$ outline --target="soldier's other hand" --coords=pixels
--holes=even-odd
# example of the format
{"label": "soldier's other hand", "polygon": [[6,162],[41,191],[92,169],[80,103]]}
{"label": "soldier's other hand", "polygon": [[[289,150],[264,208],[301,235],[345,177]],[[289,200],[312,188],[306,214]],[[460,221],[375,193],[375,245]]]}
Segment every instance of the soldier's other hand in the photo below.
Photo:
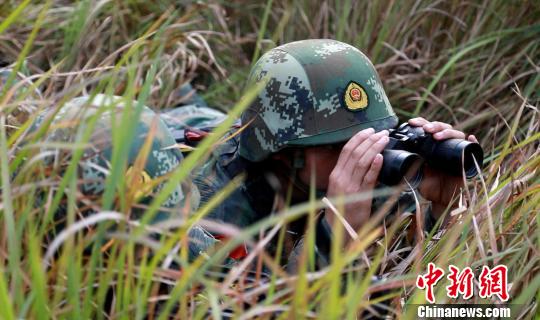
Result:
{"label": "soldier's other hand", "polygon": [[[330,174],[327,192],[327,196],[331,197],[352,195],[360,193],[366,195],[365,200],[346,203],[342,213],[347,222],[357,231],[368,219],[371,213],[372,193],[377,181],[378,176],[383,163],[383,157],[381,153],[387,144],[389,140],[388,136],[389,132],[385,130],[375,133],[374,129],[370,128],[359,132],[348,141],[342,149],[336,165]],[[331,226],[335,219],[334,214],[327,209],[325,217]]]}
{"label": "soldier's other hand", "polygon": [[[422,181],[418,189],[423,198],[432,202],[432,211],[437,219],[441,215],[455,195],[463,185],[463,178],[448,175],[441,171],[433,169],[425,165]],[[421,126],[424,131],[431,133],[436,140],[443,140],[455,138],[460,139],[466,139],[472,142],[478,142],[475,136],[471,135],[467,136],[461,131],[454,129],[450,124],[436,121],[432,122],[420,117],[408,120],[408,124],[415,126]]]}

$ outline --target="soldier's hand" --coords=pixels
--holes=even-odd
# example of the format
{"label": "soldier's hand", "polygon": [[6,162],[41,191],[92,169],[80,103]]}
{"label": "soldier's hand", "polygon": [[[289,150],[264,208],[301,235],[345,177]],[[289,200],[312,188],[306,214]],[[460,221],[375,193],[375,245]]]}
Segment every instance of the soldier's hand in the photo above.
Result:
{"label": "soldier's hand", "polygon": [[[433,169],[425,165],[422,181],[418,189],[423,198],[432,202],[432,210],[437,219],[441,215],[454,196],[463,185],[463,178],[448,175],[441,171]],[[466,138],[466,134],[458,130],[453,129],[451,125],[443,122],[430,122],[423,118],[419,117],[408,120],[408,124],[415,126],[421,126],[424,131],[431,133],[436,140],[443,140],[455,138],[462,139]],[[478,142],[475,136],[469,135],[466,140],[473,142]]]}
{"label": "soldier's hand", "polygon": [[[330,175],[327,193],[329,197],[350,195],[361,193],[367,196],[365,200],[346,204],[342,210],[345,220],[356,230],[360,228],[367,220],[371,214],[372,192],[376,184],[379,173],[383,163],[383,157],[381,153],[389,140],[388,136],[389,132],[385,130],[377,133],[371,128],[359,132],[348,141],[344,146],[341,152],[336,165]],[[335,219],[334,213],[327,211],[325,217],[331,226]]]}

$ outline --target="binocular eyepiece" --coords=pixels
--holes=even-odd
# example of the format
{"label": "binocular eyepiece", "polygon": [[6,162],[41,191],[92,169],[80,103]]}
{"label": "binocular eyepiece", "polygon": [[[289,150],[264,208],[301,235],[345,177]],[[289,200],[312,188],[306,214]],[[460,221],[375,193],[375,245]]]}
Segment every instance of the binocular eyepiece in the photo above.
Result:
{"label": "binocular eyepiece", "polygon": [[420,127],[413,127],[404,122],[396,129],[390,129],[390,140],[383,153],[383,165],[379,177],[380,182],[389,186],[396,185],[405,179],[414,187],[418,186],[422,178],[422,167],[424,162],[433,168],[454,176],[461,176],[464,172],[467,180],[478,174],[475,159],[481,169],[483,161],[483,150],[480,144],[461,139],[450,139],[439,141],[434,139],[431,134],[427,133]]}

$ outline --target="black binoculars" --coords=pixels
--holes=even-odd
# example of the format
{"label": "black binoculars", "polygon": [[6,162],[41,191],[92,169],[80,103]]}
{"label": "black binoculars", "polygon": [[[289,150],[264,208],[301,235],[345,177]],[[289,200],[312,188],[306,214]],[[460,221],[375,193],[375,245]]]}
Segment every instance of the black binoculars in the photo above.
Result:
{"label": "black binoculars", "polygon": [[422,166],[426,163],[433,168],[454,176],[460,176],[464,173],[467,179],[477,176],[478,172],[476,164],[481,168],[483,161],[483,150],[480,144],[461,139],[450,139],[439,141],[434,139],[431,134],[426,132],[420,127],[416,127],[403,123],[396,129],[390,129],[389,142],[383,152],[383,164],[378,181],[388,186],[396,185],[405,180],[413,187],[418,187],[422,178]]}

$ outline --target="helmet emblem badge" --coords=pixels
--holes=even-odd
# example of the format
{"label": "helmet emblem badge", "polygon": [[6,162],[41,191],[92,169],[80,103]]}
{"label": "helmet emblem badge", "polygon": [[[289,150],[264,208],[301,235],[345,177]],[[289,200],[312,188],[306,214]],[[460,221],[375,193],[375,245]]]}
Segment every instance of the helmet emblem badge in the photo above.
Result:
{"label": "helmet emblem badge", "polygon": [[369,103],[368,97],[363,87],[352,80],[348,85],[345,91],[344,100],[346,106],[348,110],[354,111],[361,110],[367,107]]}
{"label": "helmet emblem badge", "polygon": [[144,170],[137,170],[134,166],[130,166],[126,172],[125,176],[126,178],[126,183],[128,183],[128,188],[131,188],[135,199],[142,198],[145,196],[149,195],[151,191],[152,179],[148,173]]}

